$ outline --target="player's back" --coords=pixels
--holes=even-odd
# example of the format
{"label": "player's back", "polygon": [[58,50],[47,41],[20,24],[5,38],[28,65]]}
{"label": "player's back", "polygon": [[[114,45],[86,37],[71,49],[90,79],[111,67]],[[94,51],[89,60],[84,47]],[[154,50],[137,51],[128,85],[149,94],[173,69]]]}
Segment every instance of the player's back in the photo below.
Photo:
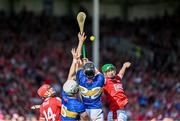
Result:
{"label": "player's back", "polygon": [[46,121],[60,121],[61,117],[60,118],[61,110],[61,102],[60,98],[56,97],[49,97],[51,98],[46,98],[42,104],[41,103],[40,110],[40,118],[45,118]]}
{"label": "player's back", "polygon": [[85,108],[82,102],[81,102],[76,98],[72,97],[68,97],[68,95],[66,95],[66,94],[63,90],[62,95],[62,102],[61,115],[62,115],[61,117],[62,121],[75,121],[80,120],[80,114],[84,112],[85,112]]}

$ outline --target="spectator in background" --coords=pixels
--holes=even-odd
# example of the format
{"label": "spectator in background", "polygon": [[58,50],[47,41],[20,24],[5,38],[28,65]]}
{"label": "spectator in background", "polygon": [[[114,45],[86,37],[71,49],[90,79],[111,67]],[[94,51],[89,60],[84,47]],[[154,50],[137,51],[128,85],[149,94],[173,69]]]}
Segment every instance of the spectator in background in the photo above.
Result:
{"label": "spectator in background", "polygon": [[[180,119],[179,108],[180,102],[178,98],[180,87],[179,81],[180,77],[179,73],[180,71],[179,57],[180,53],[179,35],[180,21],[179,15],[172,13],[172,15],[160,16],[153,17],[146,19],[136,19],[133,21],[122,21],[121,18],[101,18],[100,25],[100,65],[106,62],[111,62],[115,65],[120,66],[122,62],[129,60],[134,62],[133,66],[127,73],[122,82],[127,86],[124,87],[128,98],[127,113],[129,120],[150,120],[155,117],[159,120],[161,120],[165,117],[170,117],[176,120]],[[71,61],[71,56],[69,52],[69,48],[73,48],[76,43],[75,39],[76,35],[71,33],[77,33],[78,29],[75,25],[77,24],[75,19],[70,18],[66,16],[46,16],[43,14],[38,15],[33,12],[24,10],[19,13],[15,13],[10,15],[3,11],[0,11],[0,87],[0,109],[4,119],[12,120],[13,114],[18,114],[19,117],[22,116],[27,120],[37,120],[38,111],[30,110],[30,105],[42,103],[42,101],[37,94],[37,90],[44,81],[53,85],[58,85],[62,90],[62,85],[66,79]],[[141,55],[138,59],[130,54],[131,50],[118,51],[123,47],[127,49],[128,46],[122,46],[122,45],[118,43],[123,41],[131,43],[129,44],[141,48]],[[87,33],[91,33],[91,18],[88,16],[85,30]],[[86,48],[88,53],[86,53],[88,57],[91,57],[91,52],[92,43],[87,40],[87,44]],[[143,49],[150,52],[151,55],[145,56]],[[141,102],[145,100],[145,104]],[[110,47],[111,44],[114,47]]]}

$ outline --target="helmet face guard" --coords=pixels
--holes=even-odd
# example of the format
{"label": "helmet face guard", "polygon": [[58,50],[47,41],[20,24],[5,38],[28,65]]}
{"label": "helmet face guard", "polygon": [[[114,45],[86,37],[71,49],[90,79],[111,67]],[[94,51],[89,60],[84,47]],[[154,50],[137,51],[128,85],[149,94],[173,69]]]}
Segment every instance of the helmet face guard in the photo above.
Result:
{"label": "helmet face guard", "polygon": [[71,96],[78,93],[79,89],[79,87],[76,81],[72,80],[68,80],[64,83],[63,88],[64,92],[70,96]]}
{"label": "helmet face guard", "polygon": [[87,78],[91,78],[90,79],[94,77],[95,73],[95,67],[93,63],[91,62],[86,63],[83,67],[84,73],[87,77]]}

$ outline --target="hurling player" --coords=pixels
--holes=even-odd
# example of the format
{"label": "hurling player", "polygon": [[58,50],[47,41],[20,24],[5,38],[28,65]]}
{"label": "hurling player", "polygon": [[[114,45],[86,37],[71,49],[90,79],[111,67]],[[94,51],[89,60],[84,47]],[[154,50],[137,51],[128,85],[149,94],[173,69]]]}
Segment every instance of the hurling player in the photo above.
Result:
{"label": "hurling player", "polygon": [[106,64],[102,66],[102,72],[104,73],[106,82],[105,83],[104,88],[104,92],[107,97],[107,98],[109,102],[109,106],[110,112],[108,114],[108,121],[113,121],[113,119],[115,120],[122,121],[126,121],[127,119],[127,115],[125,110],[124,110],[127,103],[128,103],[128,99],[124,92],[124,90],[122,84],[122,79],[127,68],[129,68],[131,64],[130,62],[125,62],[127,63],[124,63],[122,68],[121,69],[117,75],[116,72],[116,67],[112,64]]}
{"label": "hurling player", "polygon": [[37,92],[38,92],[38,95],[44,99],[43,103],[40,106],[40,114],[39,121],[61,121],[60,119],[62,118],[60,117],[61,111],[61,99],[59,97],[55,97],[55,92],[53,88],[49,85],[47,84],[42,85],[40,88],[39,88]]}
{"label": "hurling player", "polygon": [[[102,91],[104,84],[104,75],[98,72],[95,67],[94,63],[90,62],[86,62],[82,67],[77,70],[76,77],[76,81],[77,81],[79,85],[80,93],[81,97],[87,112],[90,119],[90,120],[95,121],[104,121],[104,117],[102,108],[102,104],[101,99]],[[77,50],[80,54],[81,53],[83,42],[85,41],[86,37],[84,36],[79,36],[79,45]]]}

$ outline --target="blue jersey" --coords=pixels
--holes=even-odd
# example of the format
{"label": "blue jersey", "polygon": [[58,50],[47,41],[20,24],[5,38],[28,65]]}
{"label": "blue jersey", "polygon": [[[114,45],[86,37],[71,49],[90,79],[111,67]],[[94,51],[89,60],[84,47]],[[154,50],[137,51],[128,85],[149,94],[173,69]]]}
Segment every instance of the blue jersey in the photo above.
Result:
{"label": "blue jersey", "polygon": [[87,78],[82,69],[78,70],[78,71],[76,75],[77,82],[79,83],[80,93],[82,97],[83,102],[86,109],[100,109],[102,108],[101,97],[102,93],[102,89],[104,85],[104,80],[105,82],[104,76],[102,74],[98,74],[91,80]]}
{"label": "blue jersey", "polygon": [[62,99],[61,114],[61,120],[64,121],[76,121],[80,119],[80,114],[84,112],[85,112],[85,108],[83,104],[76,98],[70,97],[68,97],[68,96],[63,90],[62,95]]}

